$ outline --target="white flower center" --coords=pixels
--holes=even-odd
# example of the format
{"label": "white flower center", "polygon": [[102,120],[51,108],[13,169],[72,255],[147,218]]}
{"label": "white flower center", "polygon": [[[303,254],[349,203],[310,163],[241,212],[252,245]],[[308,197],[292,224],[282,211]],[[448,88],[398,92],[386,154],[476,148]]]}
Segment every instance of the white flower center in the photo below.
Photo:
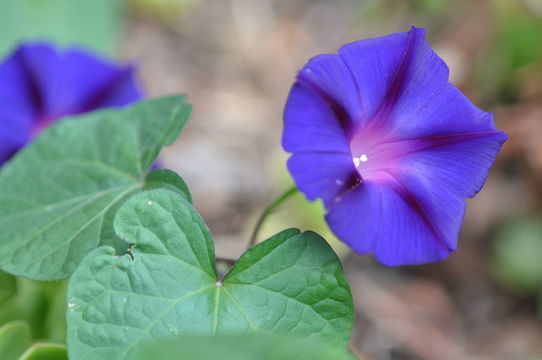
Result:
{"label": "white flower center", "polygon": [[354,157],[353,160],[354,163],[356,168],[363,162],[363,163],[368,161],[368,156],[365,154],[363,154],[358,157]]}

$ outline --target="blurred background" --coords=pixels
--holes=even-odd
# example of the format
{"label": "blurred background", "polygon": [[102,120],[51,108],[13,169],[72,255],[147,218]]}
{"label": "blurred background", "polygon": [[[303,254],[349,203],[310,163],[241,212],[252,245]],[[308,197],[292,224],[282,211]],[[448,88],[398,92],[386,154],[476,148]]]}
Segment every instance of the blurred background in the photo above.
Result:
{"label": "blurred background", "polygon": [[[280,145],[283,106],[297,70],[314,54],[335,52],[343,43],[410,29],[411,24],[427,29],[429,43],[451,68],[451,81],[482,109],[494,112],[497,127],[510,135],[482,191],[475,199],[469,200],[458,253],[440,264],[386,269],[371,258],[353,255],[328,232],[320,203],[310,204],[298,194],[266,223],[261,239],[283,228],[294,226],[318,231],[330,241],[342,258],[355,298],[357,315],[350,347],[366,359],[421,360],[470,359],[542,360],[542,0],[126,0],[2,0],[0,7],[0,56],[5,57],[19,42],[28,39],[47,39],[62,45],[76,45],[118,60],[137,64],[141,80],[149,98],[179,92],[187,94],[194,107],[194,114],[178,141],[162,153],[163,164],[181,174],[190,186],[196,206],[216,236],[218,257],[235,260],[245,249],[258,215],[268,203],[292,184],[284,164],[287,158]],[[0,325],[15,318],[30,322],[34,339],[64,342],[65,282],[41,284],[0,274]]]}

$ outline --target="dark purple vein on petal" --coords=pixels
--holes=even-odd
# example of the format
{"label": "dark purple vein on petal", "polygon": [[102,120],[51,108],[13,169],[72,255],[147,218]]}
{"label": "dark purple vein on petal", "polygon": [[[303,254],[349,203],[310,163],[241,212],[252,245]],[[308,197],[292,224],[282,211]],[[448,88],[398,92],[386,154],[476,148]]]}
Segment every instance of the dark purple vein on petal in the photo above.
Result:
{"label": "dark purple vein on petal", "polygon": [[22,71],[24,77],[27,85],[28,93],[30,99],[33,106],[34,116],[39,118],[43,116],[45,111],[45,100],[44,100],[41,87],[33,66],[28,58],[27,54],[24,50],[24,48],[19,49],[17,54],[20,58],[20,64]]}
{"label": "dark purple vein on petal", "polygon": [[341,104],[334,98],[308,78],[300,74],[298,77],[298,82],[306,87],[312,91],[317,95],[328,105],[335,116],[338,122],[346,136],[351,135],[352,127],[352,122],[348,113],[342,104]]}
{"label": "dark purple vein on petal", "polygon": [[419,215],[423,222],[429,229],[433,234],[440,246],[451,252],[456,251],[450,247],[437,229],[416,197],[399,179],[390,172],[388,174],[393,180],[392,188],[400,195],[415,212]]}
{"label": "dark purple vein on petal", "polygon": [[493,131],[475,132],[439,135],[416,138],[401,139],[384,141],[376,143],[375,145],[404,144],[410,144],[410,146],[406,146],[401,155],[404,156],[416,152],[429,150],[440,147],[478,139],[490,136],[494,136],[502,133],[497,130]]}
{"label": "dark purple vein on petal", "polygon": [[415,54],[419,47],[419,42],[417,39],[414,28],[408,34],[408,38],[406,46],[398,68],[378,108],[372,117],[378,121],[387,120],[403,91],[407,80],[408,72],[411,66]]}
{"label": "dark purple vein on petal", "polygon": [[125,81],[129,81],[134,71],[133,67],[128,67],[121,70],[108,80],[109,81],[96,91],[78,110],[82,113],[91,111],[102,106],[104,102],[114,95],[115,92],[122,86]]}
{"label": "dark purple vein on petal", "polygon": [[[355,87],[357,95],[358,101],[361,107],[361,117],[365,116],[367,115],[364,115],[365,111],[364,107],[364,103],[361,95],[362,93],[353,71],[346,60],[339,54],[339,57],[342,62],[347,70]],[[358,124],[362,124],[362,119],[356,119],[358,120]]]}

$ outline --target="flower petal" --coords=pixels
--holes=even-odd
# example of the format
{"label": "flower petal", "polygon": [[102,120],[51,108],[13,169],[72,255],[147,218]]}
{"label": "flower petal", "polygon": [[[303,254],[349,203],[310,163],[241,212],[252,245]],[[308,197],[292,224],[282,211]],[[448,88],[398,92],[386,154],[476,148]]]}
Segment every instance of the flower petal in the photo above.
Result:
{"label": "flower petal", "polygon": [[352,79],[360,90],[356,93],[350,93],[349,96],[360,96],[360,100],[363,110],[363,122],[360,126],[365,127],[374,117],[377,112],[382,110],[387,101],[396,94],[405,72],[408,58],[406,53],[409,47],[413,47],[411,34],[418,35],[417,29],[413,28],[413,33],[397,33],[373,39],[362,40],[345,45],[339,49],[340,56],[349,69]]}
{"label": "flower petal", "polygon": [[123,82],[133,83],[130,76],[133,72],[130,67],[120,67],[79,50],[70,50],[63,53],[57,51],[52,47],[44,44],[22,45],[20,51],[20,56],[41,95],[41,113],[50,118],[89,111],[101,107],[103,103],[108,101],[108,97],[114,95],[118,88],[125,95],[121,98],[122,103],[114,105],[120,106],[139,99],[141,94],[139,89],[133,87],[123,88]]}
{"label": "flower petal", "polygon": [[4,121],[0,121],[0,126],[8,126],[11,128],[17,128],[21,127],[29,131],[32,125],[36,110],[34,100],[35,97],[34,90],[28,80],[28,75],[24,66],[20,62],[18,56],[18,51],[5,60],[0,65],[0,112],[12,114],[9,116],[17,116],[19,122]]}
{"label": "flower petal", "polygon": [[352,160],[349,154],[335,153],[298,152],[293,154],[288,161],[288,167],[295,181],[297,186],[306,196],[311,201],[321,197],[327,207],[334,201],[335,197],[354,185],[359,182],[359,177],[352,164]]}
{"label": "flower petal", "polygon": [[0,167],[15,153],[24,146],[29,138],[34,121],[34,116],[36,112],[31,90],[27,81],[27,77],[24,69],[14,54],[0,64]]}
{"label": "flower petal", "polygon": [[424,32],[420,29],[413,28],[409,34],[413,39],[413,47],[407,55],[410,59],[402,77],[398,79],[400,83],[397,87],[398,93],[386,100],[391,103],[388,118],[396,138],[408,138],[434,136],[446,134],[458,134],[462,133],[495,131],[491,115],[477,108],[456,88],[449,81],[449,69],[443,61],[430,47],[424,39]]}
{"label": "flower petal", "polygon": [[302,69],[297,76],[297,82],[310,88],[328,105],[335,115],[337,120],[345,133],[349,134],[359,123],[362,117],[362,107],[360,102],[359,89],[353,78],[349,68],[340,56],[333,54],[323,54],[312,58]]}
{"label": "flower petal", "polygon": [[324,101],[319,94],[306,85],[300,83],[296,83],[291,90],[285,110],[284,117],[284,129],[282,142],[285,150],[290,152],[305,151],[322,151],[341,152],[348,153],[349,149],[345,134],[335,114],[329,104]]}
{"label": "flower petal", "polygon": [[[6,162],[19,150],[25,145],[25,133],[17,134],[3,126],[0,126],[0,167]],[[0,112],[0,116],[4,116],[1,114]]]}
{"label": "flower petal", "polygon": [[411,265],[438,262],[448,257],[456,248],[458,232],[465,208],[464,200],[453,197],[446,197],[443,193],[436,191],[431,192],[431,188],[408,188],[399,186],[410,186],[416,184],[416,180],[410,183],[401,185],[397,183],[386,191],[382,191],[382,216],[386,221],[382,222],[380,235],[373,247],[374,256],[383,264],[389,266]]}
{"label": "flower petal", "polygon": [[339,51],[341,56],[351,69],[363,97],[362,102],[365,109],[366,123],[377,123],[378,127],[385,127],[398,138],[406,139],[420,137],[469,132],[495,131],[495,128],[489,114],[477,108],[458,90],[449,81],[449,69],[443,61],[430,47],[425,38],[425,30],[413,27],[408,33],[393,34],[380,38],[360,41],[343,46]]}
{"label": "flower petal", "polygon": [[482,186],[492,163],[506,137],[501,131],[484,135],[451,137],[418,140],[418,151],[410,153],[402,158],[398,167],[389,170],[388,176],[377,182],[364,182],[331,208],[326,218],[332,230],[355,251],[364,254],[372,252],[379,261],[390,266],[417,264],[440,261],[457,249],[457,240],[464,214],[465,204],[464,198],[474,196]]}
{"label": "flower petal", "polygon": [[380,231],[383,221],[388,221],[383,217],[387,215],[382,213],[383,203],[382,205],[381,185],[376,183],[366,182],[346,194],[333,205],[326,215],[326,219],[331,229],[339,239],[343,241],[357,253],[362,254],[370,254],[373,250],[374,244],[379,236]]}
{"label": "flower petal", "polygon": [[0,166],[51,123],[66,115],[73,115],[109,106],[121,106],[135,101],[142,97],[141,91],[134,78],[134,68],[130,66],[121,67],[79,50],[72,50],[61,52],[46,44],[37,43],[21,45],[5,60],[0,65]]}
{"label": "flower petal", "polygon": [[[492,164],[507,135],[494,128],[492,115],[477,108],[449,82],[449,71],[446,65],[431,49],[425,39],[425,30],[413,27],[409,32],[347,44],[339,50],[339,56],[325,55],[314,58],[303,68],[291,93],[285,111],[285,128],[283,143],[286,150],[294,153],[288,164],[298,187],[311,200],[322,197],[327,210],[326,220],[337,236],[357,252],[364,254],[373,253],[381,263],[392,266],[440,261],[457,249],[457,240],[465,209],[465,198],[474,196],[481,188]],[[348,143],[348,150],[344,150],[344,142]]]}
{"label": "flower petal", "polygon": [[361,108],[357,98],[349,95],[357,90],[356,85],[344,62],[336,55],[320,55],[310,60],[306,66],[301,70],[291,91],[285,108],[284,119],[283,146],[285,150],[294,153],[288,162],[288,166],[299,189],[303,191],[311,201],[321,197],[327,206],[338,195],[360,180],[355,170],[348,142],[348,133],[355,125],[352,119],[359,119]]}
{"label": "flower petal", "polygon": [[481,189],[489,172],[490,168],[507,137],[503,132],[495,131],[484,133],[468,133],[456,135],[440,136],[429,138],[422,138],[411,141],[416,143],[417,150],[406,154],[398,160],[399,168],[406,169],[412,174],[421,178],[426,178],[444,193],[455,194],[463,198],[469,198],[475,196]]}
{"label": "flower petal", "polygon": [[139,84],[136,80],[135,75],[136,69],[132,66],[125,66],[125,67],[118,69],[117,75],[107,88],[102,91],[100,96],[94,99],[94,102],[90,102],[86,104],[86,108],[91,110],[82,110],[85,111],[89,111],[97,108],[108,107],[114,107],[123,106],[134,102],[143,97],[143,92]]}
{"label": "flower petal", "polygon": [[[409,265],[441,261],[455,250],[457,235],[464,210],[464,201],[456,197],[448,198],[437,192],[431,192],[431,188],[417,187],[413,193],[391,176],[387,184],[368,182],[362,184],[342,198],[326,215],[326,220],[334,233],[357,253],[364,254],[373,253],[382,264],[390,266]],[[407,185],[414,185],[417,179],[409,179],[413,181]]]}

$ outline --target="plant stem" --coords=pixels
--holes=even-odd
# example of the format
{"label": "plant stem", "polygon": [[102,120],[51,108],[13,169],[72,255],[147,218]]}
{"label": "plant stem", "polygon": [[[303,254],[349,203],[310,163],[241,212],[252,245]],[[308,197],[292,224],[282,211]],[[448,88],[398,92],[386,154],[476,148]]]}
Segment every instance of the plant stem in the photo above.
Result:
{"label": "plant stem", "polygon": [[260,216],[256,224],[253,232],[250,238],[249,247],[254,246],[257,242],[259,232],[263,224],[269,215],[273,213],[280,205],[292,196],[296,194],[298,191],[297,187],[294,185],[283,193],[278,197],[270,204],[266,208]]}

